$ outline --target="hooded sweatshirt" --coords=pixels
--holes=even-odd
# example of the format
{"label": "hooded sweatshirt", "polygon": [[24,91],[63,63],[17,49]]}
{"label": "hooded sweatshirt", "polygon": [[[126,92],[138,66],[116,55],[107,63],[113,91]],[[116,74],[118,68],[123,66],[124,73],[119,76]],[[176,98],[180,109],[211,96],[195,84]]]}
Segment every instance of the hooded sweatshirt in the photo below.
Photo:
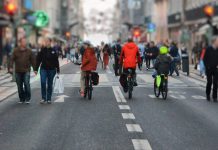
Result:
{"label": "hooded sweatshirt", "polygon": [[141,62],[140,53],[139,54],[139,49],[135,43],[131,42],[127,43],[123,46],[121,53],[120,58],[121,63],[123,63],[123,67],[124,69],[131,68],[136,69],[137,62]]}

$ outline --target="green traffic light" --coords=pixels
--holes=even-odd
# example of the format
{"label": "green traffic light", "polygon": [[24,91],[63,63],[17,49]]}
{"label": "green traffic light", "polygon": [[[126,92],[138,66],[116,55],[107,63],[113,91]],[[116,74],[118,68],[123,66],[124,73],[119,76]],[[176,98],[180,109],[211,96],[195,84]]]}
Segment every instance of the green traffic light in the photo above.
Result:
{"label": "green traffic light", "polygon": [[38,27],[42,27],[40,28],[47,26],[49,22],[49,18],[46,12],[42,11],[37,11],[32,15],[36,17],[35,26]]}

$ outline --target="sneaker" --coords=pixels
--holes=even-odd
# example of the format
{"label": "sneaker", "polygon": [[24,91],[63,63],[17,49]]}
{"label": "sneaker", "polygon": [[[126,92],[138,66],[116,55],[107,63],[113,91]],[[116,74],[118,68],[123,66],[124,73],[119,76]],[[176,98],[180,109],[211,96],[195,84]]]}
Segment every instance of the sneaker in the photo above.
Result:
{"label": "sneaker", "polygon": [[41,101],[40,99],[40,104],[44,104],[46,102],[43,98]]}
{"label": "sneaker", "polygon": [[80,96],[83,97],[85,96],[84,91],[80,91],[82,90],[78,91],[80,92]]}
{"label": "sneaker", "polygon": [[48,99],[47,104],[51,104],[51,100],[49,100]]}
{"label": "sneaker", "polygon": [[26,101],[25,104],[30,104],[30,101]]}
{"label": "sneaker", "polygon": [[19,101],[18,104],[23,104],[24,102],[23,101]]}

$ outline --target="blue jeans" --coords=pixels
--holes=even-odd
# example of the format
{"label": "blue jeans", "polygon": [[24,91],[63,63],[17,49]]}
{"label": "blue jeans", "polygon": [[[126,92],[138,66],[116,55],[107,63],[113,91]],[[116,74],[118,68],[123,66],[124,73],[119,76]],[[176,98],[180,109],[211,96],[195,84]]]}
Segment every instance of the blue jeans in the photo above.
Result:
{"label": "blue jeans", "polygon": [[31,97],[30,81],[30,72],[25,72],[27,73],[17,73],[15,74],[16,80],[18,91],[19,97],[21,102],[28,101],[30,101]]}
{"label": "blue jeans", "polygon": [[[46,101],[51,101],[52,94],[53,84],[53,80],[56,73],[56,70],[46,70],[41,68],[40,72],[41,80],[41,89],[42,99]],[[47,83],[47,87],[46,89],[46,85]]]}
{"label": "blue jeans", "polygon": [[175,71],[177,75],[178,76],[179,76],[179,72],[176,66],[176,63],[178,63],[174,60],[173,60],[170,65],[170,74],[171,76],[174,72]]}

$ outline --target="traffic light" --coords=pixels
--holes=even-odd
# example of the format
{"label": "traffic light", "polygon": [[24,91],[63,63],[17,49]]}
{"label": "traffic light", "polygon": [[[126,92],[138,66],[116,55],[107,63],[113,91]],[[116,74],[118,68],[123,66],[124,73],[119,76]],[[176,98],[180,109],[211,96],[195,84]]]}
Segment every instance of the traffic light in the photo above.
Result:
{"label": "traffic light", "polygon": [[70,38],[71,34],[70,32],[66,32],[65,35],[67,38]]}
{"label": "traffic light", "polygon": [[210,5],[206,5],[204,8],[204,14],[208,17],[213,17],[215,11],[213,6]]}
{"label": "traffic light", "polygon": [[11,16],[12,16],[16,13],[17,9],[17,6],[13,3],[10,2],[6,4],[5,7],[6,12]]}
{"label": "traffic light", "polygon": [[141,32],[140,28],[134,28],[133,31],[133,37],[137,38],[141,36]]}
{"label": "traffic light", "polygon": [[47,14],[48,13],[46,13],[43,11],[36,11],[33,15],[35,18],[36,16],[35,26],[40,28],[45,27],[47,26],[49,22],[49,18]]}

